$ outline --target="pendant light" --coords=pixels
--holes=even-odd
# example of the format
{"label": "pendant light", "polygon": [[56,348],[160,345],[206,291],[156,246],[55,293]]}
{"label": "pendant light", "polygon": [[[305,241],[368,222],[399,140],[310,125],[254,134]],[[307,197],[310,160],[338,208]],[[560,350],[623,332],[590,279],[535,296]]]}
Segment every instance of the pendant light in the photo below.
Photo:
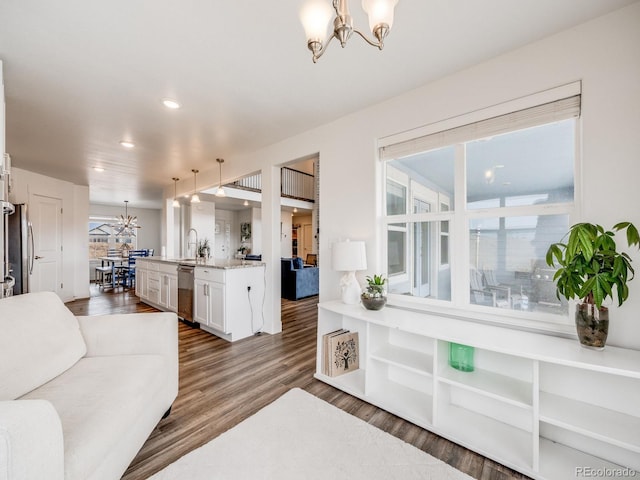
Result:
{"label": "pendant light", "polygon": [[215,195],[219,197],[225,197],[226,195],[222,185],[222,163],[224,163],[224,159],[218,158],[216,158],[217,163],[218,161],[219,167],[219,171],[220,175],[219,186],[217,191]]}
{"label": "pendant light", "polygon": [[197,193],[196,180],[196,176],[199,172],[199,170],[195,169],[190,170],[193,172],[194,176],[194,192],[191,198],[191,203],[200,203],[200,199]]}
{"label": "pendant light", "polygon": [[174,190],[173,207],[175,208],[179,208],[180,206],[180,204],[178,200],[177,199],[177,181],[179,181],[179,178],[177,177],[173,177],[172,179],[174,182]]}

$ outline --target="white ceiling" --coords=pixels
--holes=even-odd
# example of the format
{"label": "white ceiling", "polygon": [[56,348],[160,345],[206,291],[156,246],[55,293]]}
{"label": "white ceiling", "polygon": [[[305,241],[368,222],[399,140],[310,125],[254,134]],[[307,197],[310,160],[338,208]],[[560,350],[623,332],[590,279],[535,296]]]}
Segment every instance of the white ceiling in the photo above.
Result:
{"label": "white ceiling", "polygon": [[[124,0],[97,1],[77,0],[0,0],[0,58],[4,63],[7,149],[17,167],[90,187],[91,202],[120,205],[127,198],[134,207],[159,207],[163,188],[173,184],[171,177],[192,178],[191,169],[216,169],[215,157],[231,158],[240,152],[258,149],[482,61],[629,4],[637,0],[399,0],[394,26],[381,53],[354,36],[343,51],[335,41],[316,65],[312,63],[298,16],[304,0],[251,1],[189,0],[178,1]],[[358,0],[350,2],[356,27],[368,28]],[[184,107],[176,111],[166,110],[159,101],[166,96],[177,99]],[[123,139],[134,141],[137,147],[127,151],[118,144]],[[93,166],[104,166],[105,173],[94,172]]]}

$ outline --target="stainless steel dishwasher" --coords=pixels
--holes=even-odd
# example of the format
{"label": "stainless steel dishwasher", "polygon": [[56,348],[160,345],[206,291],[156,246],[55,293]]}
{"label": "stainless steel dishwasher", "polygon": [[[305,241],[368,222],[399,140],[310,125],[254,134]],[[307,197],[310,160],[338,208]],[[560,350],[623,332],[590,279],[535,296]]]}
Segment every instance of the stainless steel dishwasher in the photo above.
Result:
{"label": "stainless steel dishwasher", "polygon": [[178,317],[190,324],[194,324],[193,320],[194,288],[194,266],[190,265],[178,265]]}

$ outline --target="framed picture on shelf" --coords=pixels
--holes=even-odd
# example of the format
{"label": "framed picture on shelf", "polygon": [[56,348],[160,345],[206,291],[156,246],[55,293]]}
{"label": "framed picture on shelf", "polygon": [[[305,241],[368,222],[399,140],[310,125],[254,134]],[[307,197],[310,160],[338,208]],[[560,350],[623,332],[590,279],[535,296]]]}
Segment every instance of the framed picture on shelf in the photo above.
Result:
{"label": "framed picture on shelf", "polygon": [[240,226],[240,231],[241,241],[243,242],[247,241],[251,239],[251,223],[246,222],[242,222]]}

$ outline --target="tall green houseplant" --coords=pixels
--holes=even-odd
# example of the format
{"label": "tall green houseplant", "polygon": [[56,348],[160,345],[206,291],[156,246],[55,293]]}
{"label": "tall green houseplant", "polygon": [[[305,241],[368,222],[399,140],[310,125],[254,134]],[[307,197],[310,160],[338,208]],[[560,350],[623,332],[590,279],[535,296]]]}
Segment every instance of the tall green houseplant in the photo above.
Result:
{"label": "tall green houseplant", "polygon": [[576,306],[575,320],[578,336],[582,345],[598,349],[604,348],[608,334],[609,318],[608,308],[602,305],[607,300],[616,298],[620,307],[629,296],[628,282],[635,276],[628,253],[618,252],[614,238],[616,232],[625,230],[628,247],[636,245],[640,246],[640,236],[636,227],[631,222],[622,222],[615,225],[612,230],[606,230],[600,225],[588,223],[577,223],[569,229],[567,243],[555,243],[550,246],[546,255],[546,263],[552,267],[560,266],[554,276],[558,299],[561,295],[568,299],[578,298],[583,301]]}

